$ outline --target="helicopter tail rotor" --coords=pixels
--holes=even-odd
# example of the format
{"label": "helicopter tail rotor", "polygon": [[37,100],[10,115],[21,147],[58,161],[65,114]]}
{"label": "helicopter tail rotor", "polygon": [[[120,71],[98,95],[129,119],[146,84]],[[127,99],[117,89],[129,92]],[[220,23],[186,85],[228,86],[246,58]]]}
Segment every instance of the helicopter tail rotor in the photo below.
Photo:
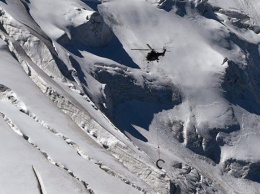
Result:
{"label": "helicopter tail rotor", "polygon": [[[167,51],[168,45],[166,49],[166,46],[163,47],[163,53],[164,51],[167,52],[172,52],[168,50]],[[170,46],[170,48],[171,48],[171,47]]]}

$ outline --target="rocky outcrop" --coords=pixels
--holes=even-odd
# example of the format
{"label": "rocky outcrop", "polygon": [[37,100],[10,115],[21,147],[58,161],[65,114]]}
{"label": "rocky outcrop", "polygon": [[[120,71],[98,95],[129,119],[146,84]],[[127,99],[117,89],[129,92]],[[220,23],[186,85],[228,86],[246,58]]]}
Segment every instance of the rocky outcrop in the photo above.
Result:
{"label": "rocky outcrop", "polygon": [[113,70],[115,71],[107,71],[105,67],[99,64],[96,69],[93,75],[98,81],[105,85],[103,90],[105,98],[103,103],[106,103],[108,114],[112,117],[114,112],[119,105],[128,101],[137,100],[142,102],[155,103],[168,104],[173,106],[174,105],[181,103],[181,94],[178,88],[172,84],[168,83],[160,83],[154,78],[149,78],[144,75],[142,77],[143,83],[141,83],[130,73],[123,70],[118,67]]}
{"label": "rocky outcrop", "polygon": [[256,182],[260,183],[260,162],[252,162],[234,159],[232,158],[227,160],[226,160],[223,165],[223,167],[224,171],[237,178],[241,178],[250,180]]}

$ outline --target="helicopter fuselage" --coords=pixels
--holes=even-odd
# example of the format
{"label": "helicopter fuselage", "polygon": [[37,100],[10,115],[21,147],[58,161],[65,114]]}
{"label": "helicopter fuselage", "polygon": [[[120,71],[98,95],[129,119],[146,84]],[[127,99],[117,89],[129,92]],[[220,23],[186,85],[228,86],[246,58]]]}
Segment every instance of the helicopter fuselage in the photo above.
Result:
{"label": "helicopter fuselage", "polygon": [[148,52],[146,56],[146,61],[147,59],[148,63],[151,61],[155,61],[156,59],[157,63],[159,61],[159,57],[162,56],[164,56],[166,51],[165,47],[164,47],[162,52],[158,52],[154,50],[156,49],[153,49],[148,43],[147,45],[149,49],[130,49],[133,50],[150,50],[150,52]]}
{"label": "helicopter fuselage", "polygon": [[166,49],[164,49],[163,52],[157,52],[154,50],[152,50],[147,54],[146,59],[148,61],[156,61],[154,60],[158,61],[159,60],[159,56],[164,56],[166,51]]}

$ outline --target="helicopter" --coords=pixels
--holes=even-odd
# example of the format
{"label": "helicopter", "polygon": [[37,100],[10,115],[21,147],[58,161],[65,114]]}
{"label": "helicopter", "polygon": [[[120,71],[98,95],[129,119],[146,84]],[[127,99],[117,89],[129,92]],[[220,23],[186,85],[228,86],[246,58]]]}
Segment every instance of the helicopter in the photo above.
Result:
{"label": "helicopter", "polygon": [[133,50],[150,50],[150,52],[148,52],[146,56],[146,61],[147,59],[148,63],[152,61],[155,61],[155,59],[158,63],[159,59],[159,56],[164,56],[166,52],[166,48],[164,47],[162,52],[158,52],[154,50],[156,49],[153,49],[149,44],[145,44],[147,45],[149,49],[130,49]]}

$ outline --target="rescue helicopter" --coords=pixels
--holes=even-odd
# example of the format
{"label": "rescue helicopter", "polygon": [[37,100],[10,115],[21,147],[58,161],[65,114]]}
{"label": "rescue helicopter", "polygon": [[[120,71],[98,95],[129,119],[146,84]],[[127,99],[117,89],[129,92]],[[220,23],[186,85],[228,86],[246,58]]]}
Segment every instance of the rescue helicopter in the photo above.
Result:
{"label": "rescue helicopter", "polygon": [[166,48],[164,47],[162,52],[158,52],[154,49],[148,44],[146,44],[148,47],[148,49],[130,49],[133,50],[150,50],[150,52],[148,52],[146,56],[146,61],[147,59],[148,63],[152,61],[157,61],[157,62],[159,61],[159,57],[162,56],[164,56],[166,52]]}

